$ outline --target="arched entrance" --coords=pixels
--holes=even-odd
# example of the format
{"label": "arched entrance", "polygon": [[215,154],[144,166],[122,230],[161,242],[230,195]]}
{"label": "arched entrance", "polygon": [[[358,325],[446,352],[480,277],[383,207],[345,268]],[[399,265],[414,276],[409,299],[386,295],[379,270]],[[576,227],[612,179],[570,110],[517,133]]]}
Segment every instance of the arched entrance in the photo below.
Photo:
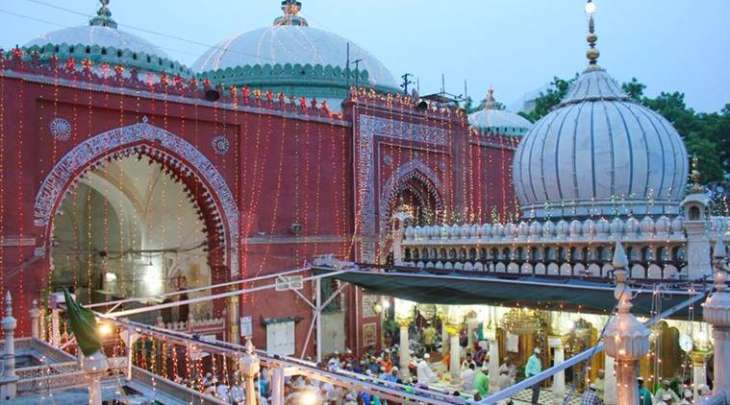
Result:
{"label": "arched entrance", "polygon": [[397,169],[384,185],[379,207],[380,222],[379,224],[381,248],[379,257],[383,260],[383,253],[389,252],[390,230],[389,224],[395,213],[402,211],[408,212],[414,219],[415,223],[421,225],[437,222],[443,213],[444,205],[439,192],[442,188],[441,182],[433,171],[426,164],[419,160],[411,160]]}
{"label": "arched entrance", "polygon": [[210,161],[192,145],[166,131],[144,122],[102,133],[78,145],[61,159],[45,179],[37,195],[34,213],[36,225],[45,227],[50,269],[54,270],[49,288],[72,287],[82,302],[99,302],[110,298],[151,296],[183,287],[191,287],[224,281],[238,273],[238,217],[234,198],[223,178]]}

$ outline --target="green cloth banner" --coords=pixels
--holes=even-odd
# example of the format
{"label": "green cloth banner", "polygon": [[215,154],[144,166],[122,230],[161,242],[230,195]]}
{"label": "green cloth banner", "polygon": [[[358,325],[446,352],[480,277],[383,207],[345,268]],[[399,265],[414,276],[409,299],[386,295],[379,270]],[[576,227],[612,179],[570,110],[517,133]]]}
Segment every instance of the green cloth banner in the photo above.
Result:
{"label": "green cloth banner", "polygon": [[76,302],[66,289],[64,289],[65,302],[71,329],[83,354],[87,357],[100,350],[102,346],[101,341],[97,333],[97,324],[96,317],[92,311],[82,306]]}

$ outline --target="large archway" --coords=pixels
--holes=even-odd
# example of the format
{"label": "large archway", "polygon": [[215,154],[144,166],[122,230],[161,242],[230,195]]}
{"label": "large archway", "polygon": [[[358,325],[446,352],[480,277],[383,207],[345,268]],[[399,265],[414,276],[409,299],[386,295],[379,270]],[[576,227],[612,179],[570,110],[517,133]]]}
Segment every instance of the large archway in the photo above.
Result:
{"label": "large archway", "polygon": [[45,227],[52,270],[50,288],[73,287],[83,302],[98,302],[110,297],[151,296],[180,287],[194,287],[226,280],[238,274],[238,219],[235,201],[223,178],[208,159],[192,145],[166,131],[144,122],[102,133],[78,145],[61,159],[44,181],[37,195],[34,213],[36,224]]}

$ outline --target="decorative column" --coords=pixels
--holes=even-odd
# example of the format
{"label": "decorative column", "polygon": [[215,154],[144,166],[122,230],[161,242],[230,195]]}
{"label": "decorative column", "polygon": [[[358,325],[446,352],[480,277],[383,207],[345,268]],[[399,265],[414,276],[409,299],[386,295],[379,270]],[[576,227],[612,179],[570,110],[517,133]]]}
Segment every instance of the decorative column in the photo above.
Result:
{"label": "decorative column", "polygon": [[247,339],[246,346],[245,344],[246,351],[239,362],[239,369],[245,380],[245,385],[246,405],[257,405],[257,397],[254,383],[254,379],[259,372],[260,368],[260,361],[254,352],[254,347],[250,339]]}
{"label": "decorative column", "polygon": [[409,377],[410,350],[409,337],[409,327],[414,317],[414,312],[416,305],[414,302],[398,299],[396,298],[394,303],[395,307],[395,318],[400,327],[399,340],[399,369],[402,379]]}
{"label": "decorative column", "polygon": [[459,336],[463,323],[464,318],[463,314],[463,310],[460,306],[450,305],[447,310],[446,323],[446,330],[449,336],[450,354],[450,361],[449,368],[452,382],[459,382],[461,374],[460,364],[461,348],[459,342]]}
{"label": "decorative column", "polygon": [[[126,346],[127,350],[127,380],[132,380],[132,369],[133,365],[134,351],[133,347],[136,342],[140,337],[140,334],[136,333],[132,326],[128,326],[120,332],[120,337],[124,342]],[[124,319],[125,323],[129,319]]]}
{"label": "decorative column", "polygon": [[394,263],[397,266],[403,264],[403,254],[402,243],[404,236],[405,227],[407,226],[407,222],[413,218],[410,213],[403,211],[399,211],[393,216],[392,223],[392,248]]}
{"label": "decorative column", "polygon": [[693,386],[693,390],[694,398],[699,398],[699,388],[703,386],[707,386],[707,377],[706,364],[707,360],[710,356],[710,353],[705,351],[691,351],[690,356],[692,361],[693,379],[692,378]]}
{"label": "decorative column", "polygon": [[614,364],[614,359],[606,354],[604,364],[604,396],[603,400],[605,405],[617,405],[616,392],[616,385],[617,385],[615,369]]}
{"label": "decorative column", "polygon": [[285,405],[284,388],[285,382],[284,369],[281,367],[275,367],[272,372],[272,376],[271,383],[272,384],[271,405]]}
{"label": "decorative column", "polygon": [[38,307],[37,299],[32,301],[32,306],[29,312],[30,316],[31,324],[31,338],[41,340],[40,333],[40,310]]}
{"label": "decorative column", "polygon": [[[565,361],[564,347],[560,336],[548,337],[548,343],[550,347],[554,349],[554,365],[558,365]],[[562,370],[554,374],[552,390],[554,394],[557,398],[563,398],[565,393],[565,372]]]}
{"label": "decorative column", "polygon": [[614,295],[618,302],[618,312],[606,327],[606,333],[604,341],[606,354],[614,358],[616,365],[617,391],[617,403],[623,405],[639,405],[639,396],[637,380],[640,359],[649,352],[649,337],[650,331],[630,313],[632,293],[630,289],[625,283],[627,272],[626,268],[628,261],[623,247],[619,241],[616,245],[613,261],[614,273],[616,284]]}
{"label": "decorative column", "polygon": [[16,397],[17,393],[17,383],[19,379],[15,372],[15,349],[14,334],[17,323],[16,319],[12,315],[12,300],[10,292],[8,290],[5,300],[5,316],[2,320],[2,326],[4,333],[4,348],[2,358],[4,367],[2,375],[0,378],[0,398],[4,401],[10,400]]}
{"label": "decorative column", "polygon": [[705,302],[703,308],[703,319],[713,327],[712,334],[714,350],[714,371],[713,394],[717,395],[723,393],[730,396],[730,291],[728,291],[727,280],[726,248],[724,243],[721,239],[715,246],[714,258],[715,276],[714,274],[715,290]]}
{"label": "decorative column", "polygon": [[102,405],[102,397],[101,380],[106,374],[108,367],[107,357],[100,351],[98,351],[88,356],[82,356],[81,363],[82,370],[85,372],[88,385],[89,401],[89,405]]}

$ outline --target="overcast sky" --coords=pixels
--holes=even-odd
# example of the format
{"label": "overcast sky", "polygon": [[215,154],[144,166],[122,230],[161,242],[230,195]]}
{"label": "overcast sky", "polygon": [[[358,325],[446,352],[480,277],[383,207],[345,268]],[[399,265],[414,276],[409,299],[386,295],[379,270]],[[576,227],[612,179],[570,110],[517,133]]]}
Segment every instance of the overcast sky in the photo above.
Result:
{"label": "overcast sky", "polygon": [[[332,31],[350,39],[375,55],[397,76],[409,71],[419,77],[422,94],[440,90],[441,72],[446,74],[447,91],[461,94],[466,79],[470,96],[481,99],[490,85],[494,86],[497,99],[510,106],[525,94],[541,88],[555,75],[567,77],[584,68],[586,21],[582,0],[304,0],[302,14],[314,26]],[[690,106],[700,111],[719,111],[730,99],[730,0],[596,0],[598,7],[596,21],[602,65],[620,82],[635,77],[647,84],[649,94],[654,95],[663,90],[684,92]],[[205,51],[205,47],[167,37],[136,31],[128,26],[143,28],[212,45],[233,34],[267,26],[280,14],[279,0],[112,0],[110,6],[114,18],[122,27],[157,44],[173,57],[188,65]],[[88,23],[86,17],[40,4],[47,3],[90,15],[95,13],[99,3],[93,0],[1,0],[0,5],[0,47],[7,48],[25,42],[50,30]],[[30,16],[43,22],[8,14],[8,12]]]}

